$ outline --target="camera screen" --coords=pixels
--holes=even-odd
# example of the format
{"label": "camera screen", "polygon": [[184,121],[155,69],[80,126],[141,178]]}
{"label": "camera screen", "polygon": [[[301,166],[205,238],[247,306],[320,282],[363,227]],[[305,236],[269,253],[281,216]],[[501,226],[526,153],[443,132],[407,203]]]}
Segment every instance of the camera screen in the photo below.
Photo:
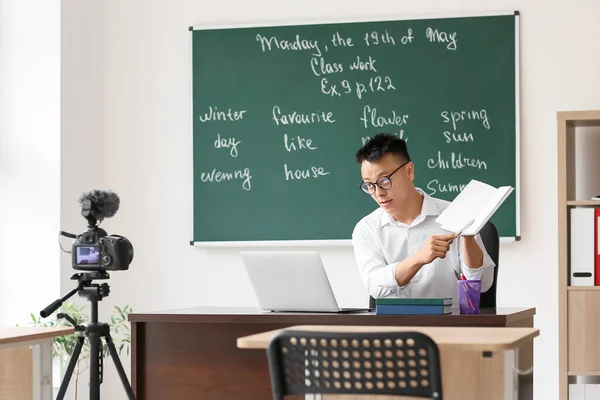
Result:
{"label": "camera screen", "polygon": [[80,247],[76,247],[77,252],[76,255],[76,262],[78,265],[93,264],[99,264],[99,258],[100,254],[98,246],[82,246]]}

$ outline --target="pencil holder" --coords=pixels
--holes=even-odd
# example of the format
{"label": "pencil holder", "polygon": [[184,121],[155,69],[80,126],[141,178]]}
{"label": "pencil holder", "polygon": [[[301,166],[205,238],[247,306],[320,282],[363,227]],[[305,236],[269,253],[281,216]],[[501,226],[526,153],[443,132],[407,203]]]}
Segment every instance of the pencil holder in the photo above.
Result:
{"label": "pencil holder", "polygon": [[458,298],[460,313],[463,314],[479,314],[480,310],[481,280],[458,280],[457,282]]}

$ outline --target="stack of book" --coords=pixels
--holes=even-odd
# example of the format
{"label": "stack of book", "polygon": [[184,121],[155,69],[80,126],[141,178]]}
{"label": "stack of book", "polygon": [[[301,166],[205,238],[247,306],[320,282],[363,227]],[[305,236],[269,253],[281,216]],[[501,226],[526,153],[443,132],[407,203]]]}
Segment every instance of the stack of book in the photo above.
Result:
{"label": "stack of book", "polygon": [[381,315],[436,315],[451,314],[452,298],[393,298],[376,298],[376,314]]}

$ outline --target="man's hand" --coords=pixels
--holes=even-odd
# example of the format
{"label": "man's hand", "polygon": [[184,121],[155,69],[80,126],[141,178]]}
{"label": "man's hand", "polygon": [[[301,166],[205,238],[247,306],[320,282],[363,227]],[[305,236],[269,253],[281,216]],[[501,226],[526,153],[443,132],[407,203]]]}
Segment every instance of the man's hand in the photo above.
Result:
{"label": "man's hand", "polygon": [[420,263],[424,264],[422,265],[428,264],[438,258],[445,258],[447,253],[450,248],[451,243],[448,242],[458,236],[454,233],[450,234],[440,235],[435,235],[431,236],[421,249],[415,254]]}

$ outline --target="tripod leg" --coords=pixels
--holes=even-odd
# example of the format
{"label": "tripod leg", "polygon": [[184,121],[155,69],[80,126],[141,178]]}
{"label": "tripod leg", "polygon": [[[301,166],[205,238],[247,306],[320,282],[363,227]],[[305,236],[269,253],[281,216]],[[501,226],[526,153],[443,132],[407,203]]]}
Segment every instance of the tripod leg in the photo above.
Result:
{"label": "tripod leg", "polygon": [[135,397],[132,388],[129,383],[121,362],[119,358],[115,347],[110,334],[109,334],[104,337],[108,346],[111,357],[112,358],[118,372],[120,378],[127,394],[129,400],[135,400]]}
{"label": "tripod leg", "polygon": [[76,364],[79,358],[81,350],[83,346],[85,337],[79,336],[77,340],[77,343],[75,347],[67,368],[57,396],[57,400],[63,400]]}
{"label": "tripod leg", "polygon": [[100,362],[101,364],[100,345],[100,337],[98,332],[88,332],[88,339],[90,347],[90,362],[89,366],[90,370],[90,380],[89,385],[90,389],[90,393],[89,400],[100,400],[100,380],[101,369]]}

